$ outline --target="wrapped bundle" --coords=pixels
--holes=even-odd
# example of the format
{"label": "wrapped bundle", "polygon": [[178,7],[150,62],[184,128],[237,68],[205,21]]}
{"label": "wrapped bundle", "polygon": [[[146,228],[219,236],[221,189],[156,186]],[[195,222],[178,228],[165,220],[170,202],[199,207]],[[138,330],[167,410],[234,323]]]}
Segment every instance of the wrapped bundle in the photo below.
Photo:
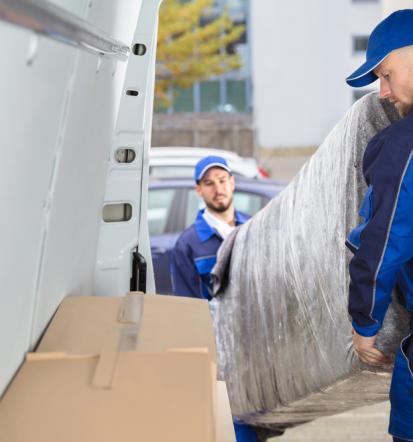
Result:
{"label": "wrapped bundle", "polygon": [[[210,304],[216,330],[220,375],[227,382],[233,414],[246,422],[261,426],[271,424],[281,428],[387,399],[390,371],[361,365],[352,348],[351,327],[347,311],[349,277],[348,262],[351,257],[344,244],[349,231],[357,225],[359,204],[366,189],[362,173],[362,157],[368,141],[378,132],[399,118],[392,105],[382,101],[373,93],[359,100],[331,132],[321,146],[286,189],[223,244],[214,272],[218,280],[226,280],[226,285]],[[377,342],[386,353],[393,352],[408,325],[403,309],[393,302]]]}

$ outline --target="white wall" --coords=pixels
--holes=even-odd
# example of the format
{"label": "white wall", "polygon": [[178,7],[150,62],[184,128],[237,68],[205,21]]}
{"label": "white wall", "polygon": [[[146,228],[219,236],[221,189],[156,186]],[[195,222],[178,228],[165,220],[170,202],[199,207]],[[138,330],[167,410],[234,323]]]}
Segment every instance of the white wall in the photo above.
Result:
{"label": "white wall", "polygon": [[413,9],[413,0],[383,0],[383,15],[384,17],[388,15],[396,10],[403,9]]}
{"label": "white wall", "polygon": [[251,4],[252,67],[254,106],[254,115],[257,132],[258,145],[265,148],[314,146],[319,144],[352,103],[352,92],[344,80],[362,61],[362,57],[353,57],[351,34],[368,35],[381,16],[381,7],[379,2],[354,3],[350,1],[310,0],[305,2],[298,0],[279,1],[269,0],[253,0]]}
{"label": "white wall", "polygon": [[[364,35],[369,36],[372,31],[382,19],[382,5],[378,2],[373,2],[365,1],[367,2],[354,3],[350,9],[350,17],[348,30],[350,40],[354,34],[354,36],[359,35]],[[348,59],[348,75],[355,71],[359,66],[365,62],[365,54],[355,54],[350,51],[350,56]],[[378,82],[377,82],[367,86],[361,89],[368,91],[374,90],[378,88]],[[348,103],[351,104],[352,100]]]}
{"label": "white wall", "polygon": [[[104,59],[100,61],[98,56],[40,37],[37,54],[32,64],[27,63],[29,49],[37,39],[32,32],[0,22],[0,38],[5,41],[0,86],[0,123],[2,138],[2,155],[0,163],[0,199],[2,209],[0,223],[0,394],[23,359],[25,352],[33,346],[61,300],[68,294],[93,294],[97,243],[106,178],[107,159],[111,144],[125,74],[126,62]],[[90,2],[86,0],[58,0],[57,3],[85,19],[115,38],[131,44],[141,3],[137,0]]]}

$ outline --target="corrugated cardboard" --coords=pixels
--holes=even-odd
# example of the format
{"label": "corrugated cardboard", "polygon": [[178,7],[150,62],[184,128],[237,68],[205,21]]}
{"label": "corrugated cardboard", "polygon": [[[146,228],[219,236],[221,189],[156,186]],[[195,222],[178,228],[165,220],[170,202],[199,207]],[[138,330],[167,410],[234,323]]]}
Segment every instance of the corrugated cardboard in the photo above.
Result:
{"label": "corrugated cardboard", "polygon": [[217,398],[216,419],[216,423],[217,435],[216,442],[236,442],[236,440],[229,400],[226,385],[224,381],[217,381]]}
{"label": "corrugated cardboard", "polygon": [[107,442],[119,441],[170,442],[236,442],[225,382],[216,382],[216,348],[207,301],[169,296],[157,296],[132,293],[124,297],[69,297],[63,301],[37,349],[37,353],[30,354],[0,405],[0,441],[17,442]]}
{"label": "corrugated cardboard", "polygon": [[[79,356],[35,354],[28,358],[0,404],[0,441],[11,442],[151,442],[214,442],[216,438],[215,424],[211,386],[214,381],[210,358],[206,351],[153,353],[151,354],[132,352],[105,354],[98,356]],[[231,440],[220,437],[219,442]]]}
{"label": "corrugated cardboard", "polygon": [[[182,297],[145,295],[136,292],[129,294],[125,297],[68,297],[62,302],[38,347],[36,352],[47,352],[62,351],[71,354],[82,354],[128,350],[134,350],[148,352],[158,352],[165,351],[171,348],[207,347],[213,361],[217,360],[214,334],[207,301]],[[133,326],[135,322],[138,329],[134,330]],[[126,317],[128,312],[130,317]]]}

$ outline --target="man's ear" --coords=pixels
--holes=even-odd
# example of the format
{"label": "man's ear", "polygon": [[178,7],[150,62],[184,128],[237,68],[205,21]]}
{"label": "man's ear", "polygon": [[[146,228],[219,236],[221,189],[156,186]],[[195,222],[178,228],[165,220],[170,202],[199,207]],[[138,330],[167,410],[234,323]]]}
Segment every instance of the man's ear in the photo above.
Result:
{"label": "man's ear", "polygon": [[202,197],[202,192],[201,187],[198,183],[195,187],[195,190],[197,194],[201,197]]}
{"label": "man's ear", "polygon": [[235,180],[234,175],[231,174],[229,179],[230,179],[232,191],[233,190],[235,189]]}

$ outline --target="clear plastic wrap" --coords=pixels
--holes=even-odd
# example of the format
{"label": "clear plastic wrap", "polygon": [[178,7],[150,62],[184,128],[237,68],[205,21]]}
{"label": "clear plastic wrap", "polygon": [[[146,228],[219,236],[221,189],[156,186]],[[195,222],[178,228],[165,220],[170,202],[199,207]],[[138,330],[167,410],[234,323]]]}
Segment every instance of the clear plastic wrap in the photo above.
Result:
{"label": "clear plastic wrap", "polygon": [[[347,311],[348,287],[348,262],[351,257],[344,244],[347,234],[358,222],[358,208],[366,188],[362,174],[362,158],[367,143],[373,136],[398,118],[393,106],[378,99],[377,94],[369,94],[357,102],[331,132],[323,143],[286,189],[225,242],[219,255],[215,273],[222,278],[228,260],[229,274],[224,278],[228,284],[210,304],[216,330],[220,376],[227,382],[233,414],[247,422],[258,425],[273,424],[283,427],[379,401],[387,397],[390,371],[361,365],[352,348],[351,327]],[[402,310],[393,303],[380,334],[379,345],[387,352],[392,352],[408,324]]]}

